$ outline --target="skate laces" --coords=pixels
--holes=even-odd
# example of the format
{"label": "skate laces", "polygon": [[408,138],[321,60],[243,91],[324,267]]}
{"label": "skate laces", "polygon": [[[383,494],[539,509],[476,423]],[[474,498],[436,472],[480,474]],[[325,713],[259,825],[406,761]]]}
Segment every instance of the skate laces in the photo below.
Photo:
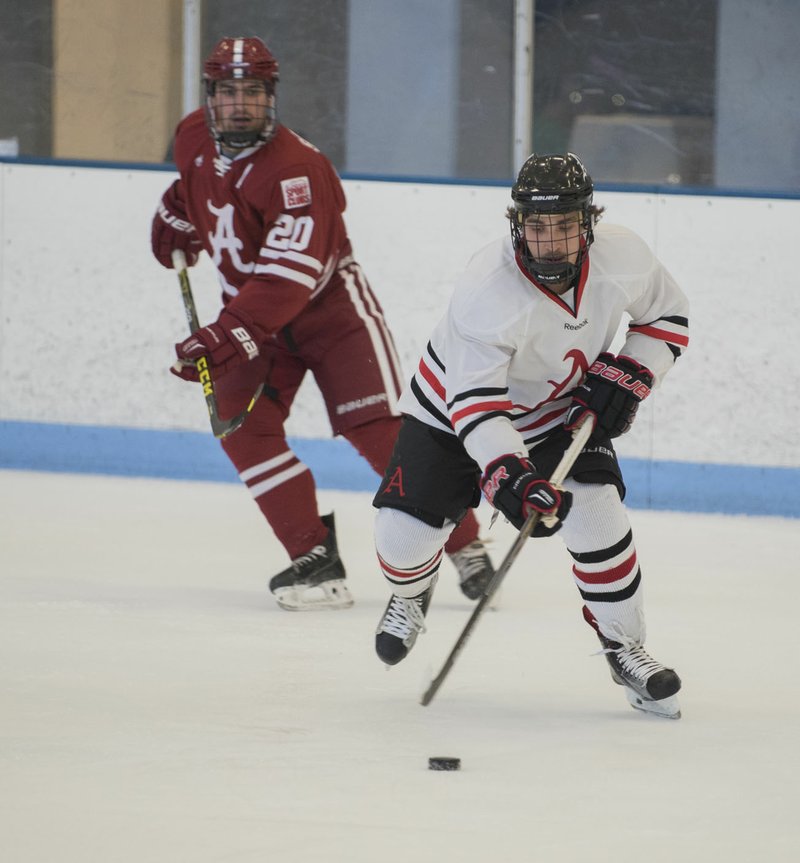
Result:
{"label": "skate laces", "polygon": [[317,545],[308,552],[293,560],[292,565],[296,572],[300,572],[304,569],[328,558],[328,549],[323,545]]}
{"label": "skate laces", "polygon": [[630,648],[621,646],[617,648],[607,648],[601,652],[615,654],[621,668],[625,673],[642,681],[646,682],[651,676],[659,671],[665,670],[665,666],[655,660],[646,652],[642,646],[637,646]]}
{"label": "skate laces", "polygon": [[[665,670],[665,666],[650,657],[640,642],[625,634],[621,626],[615,622],[604,624],[604,629],[607,634],[602,636],[604,646],[600,654],[613,654],[622,672],[645,682],[654,674],[661,670]],[[644,625],[640,612],[641,631],[644,636]]]}
{"label": "skate laces", "polygon": [[645,651],[643,647],[639,646],[630,650],[623,650],[617,653],[621,666],[629,673],[636,676],[645,681],[656,672],[664,670],[664,666],[655,660]]}
{"label": "skate laces", "polygon": [[458,551],[450,555],[451,559],[458,571],[459,577],[462,582],[467,580],[473,576],[482,573],[486,568],[488,562],[484,544],[481,540],[476,540]]}
{"label": "skate laces", "polygon": [[408,599],[394,595],[382,622],[381,631],[391,634],[404,640],[413,632],[425,633],[425,618],[422,609],[423,595]]}

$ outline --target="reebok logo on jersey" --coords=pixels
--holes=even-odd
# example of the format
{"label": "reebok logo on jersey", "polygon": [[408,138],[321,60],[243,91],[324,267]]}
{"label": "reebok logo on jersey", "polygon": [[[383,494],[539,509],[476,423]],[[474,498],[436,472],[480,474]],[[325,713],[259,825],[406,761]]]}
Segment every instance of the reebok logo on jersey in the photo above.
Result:
{"label": "reebok logo on jersey", "polygon": [[306,206],[311,204],[312,198],[309,178],[304,176],[281,181],[281,187],[285,209],[291,209]]}
{"label": "reebok logo on jersey", "polygon": [[584,319],[583,321],[578,324],[574,325],[567,322],[564,323],[564,329],[571,330],[578,330],[582,328],[588,324],[588,319]]}

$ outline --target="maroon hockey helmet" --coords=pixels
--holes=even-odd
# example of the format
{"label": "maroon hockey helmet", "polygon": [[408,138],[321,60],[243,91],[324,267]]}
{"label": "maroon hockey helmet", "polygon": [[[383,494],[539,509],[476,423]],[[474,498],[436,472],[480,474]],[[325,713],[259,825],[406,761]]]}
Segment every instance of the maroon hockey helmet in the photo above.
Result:
{"label": "maroon hockey helmet", "polygon": [[221,80],[232,78],[252,78],[266,80],[273,83],[279,80],[279,64],[262,40],[256,37],[226,37],[219,41],[205,62],[204,67],[204,81]]}
{"label": "maroon hockey helmet", "polygon": [[[205,62],[203,78],[206,90],[206,117],[211,134],[223,147],[234,150],[247,148],[268,141],[274,134],[277,128],[277,119],[275,90],[279,77],[279,63],[259,37],[225,37],[218,42]],[[244,96],[245,114],[257,113],[247,129],[241,117],[236,123],[224,118],[220,112],[219,97],[224,92],[219,83],[246,79],[262,83],[266,97],[266,104],[248,103]]]}
{"label": "maroon hockey helmet", "polygon": [[[580,159],[572,153],[561,154],[531,155],[523,165],[511,190],[513,204],[508,213],[511,223],[512,241],[521,261],[530,274],[540,283],[547,285],[575,279],[579,273],[588,250],[594,239],[593,232],[594,223],[599,211],[593,204],[593,182]],[[575,263],[565,261],[553,262],[538,260],[531,254],[524,236],[524,225],[527,217],[536,214],[553,214],[575,212],[580,213],[581,250]]]}

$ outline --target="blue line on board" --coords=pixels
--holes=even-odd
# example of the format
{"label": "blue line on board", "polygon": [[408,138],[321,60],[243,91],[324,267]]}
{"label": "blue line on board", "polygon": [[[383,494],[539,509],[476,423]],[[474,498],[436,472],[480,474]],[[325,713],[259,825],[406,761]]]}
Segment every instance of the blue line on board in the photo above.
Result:
{"label": "blue line on board", "polygon": [[[210,433],[7,421],[0,421],[0,468],[7,469],[221,482],[239,482],[236,472]],[[800,518],[800,468],[621,459],[628,490],[627,504],[633,508],[733,514],[765,515]],[[320,488],[354,491],[375,491],[379,479],[363,458],[343,439],[319,439],[291,438],[289,443],[299,458],[310,467]]]}

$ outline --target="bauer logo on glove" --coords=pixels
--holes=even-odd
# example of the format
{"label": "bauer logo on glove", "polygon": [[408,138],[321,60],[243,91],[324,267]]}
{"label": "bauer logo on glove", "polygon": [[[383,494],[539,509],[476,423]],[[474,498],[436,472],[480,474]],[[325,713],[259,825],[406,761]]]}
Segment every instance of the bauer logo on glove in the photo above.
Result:
{"label": "bauer logo on glove", "polygon": [[[597,359],[588,370],[588,374],[598,376],[603,379],[610,381],[620,388],[628,391],[640,400],[646,398],[651,392],[650,386],[640,377],[642,370],[647,371],[643,366],[638,366],[635,377],[617,366],[604,363]],[[618,358],[617,362],[626,362],[626,358]],[[632,365],[632,361],[627,361]]]}
{"label": "bauer logo on glove", "polygon": [[221,377],[242,363],[256,359],[260,354],[258,343],[264,338],[259,328],[235,313],[224,309],[217,322],[201,329],[182,342],[174,345],[178,360],[171,368],[172,373],[186,380],[199,381],[198,361],[203,358],[215,377]]}
{"label": "bauer logo on glove", "polygon": [[253,359],[258,356],[259,352],[258,347],[247,329],[243,327],[236,327],[231,330],[231,335],[238,340],[246,353],[249,360]]}
{"label": "bauer logo on glove", "polygon": [[193,224],[189,221],[184,203],[180,199],[178,191],[179,181],[176,180],[164,194],[152,221],[151,232],[151,248],[156,259],[166,268],[173,268],[172,255],[173,251],[180,250],[184,252],[187,266],[194,266],[203,248],[200,238]]}
{"label": "bauer logo on glove", "polygon": [[654,376],[648,369],[630,357],[622,356],[617,357],[607,352],[600,354],[589,369],[583,382],[574,392],[565,422],[566,430],[574,430],[588,413],[597,417],[593,438],[615,438],[627,432],[633,424],[640,402],[650,394]]}

